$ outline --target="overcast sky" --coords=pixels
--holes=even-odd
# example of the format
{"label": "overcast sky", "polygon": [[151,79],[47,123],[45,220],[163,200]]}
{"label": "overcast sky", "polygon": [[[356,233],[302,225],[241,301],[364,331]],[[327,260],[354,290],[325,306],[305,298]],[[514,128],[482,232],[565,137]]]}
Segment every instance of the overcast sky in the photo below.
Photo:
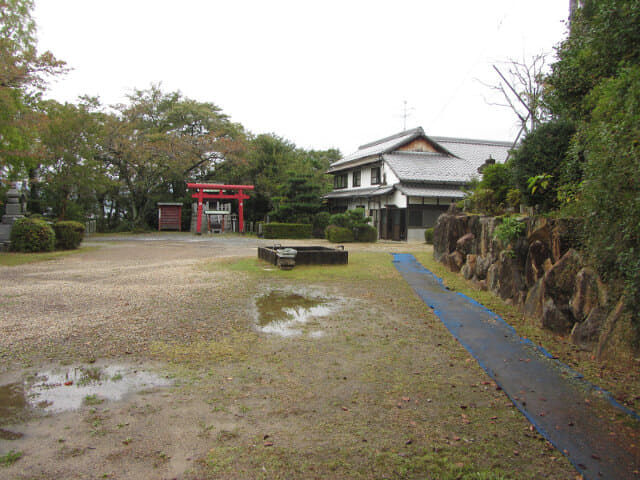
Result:
{"label": "overcast sky", "polygon": [[98,95],[105,104],[124,102],[126,93],[160,82],[166,91],[180,90],[187,97],[216,104],[253,133],[274,133],[304,148],[338,148],[346,155],[362,144],[404,130],[404,101],[408,108],[407,128],[422,126],[427,134],[512,141],[517,133],[516,118],[509,110],[487,104],[493,93],[479,81],[496,84],[499,80],[491,65],[511,58],[522,59],[544,51],[550,53],[566,34],[569,0],[447,0],[342,1],[226,0],[36,0],[35,18],[38,25],[39,50],[50,50],[74,70],[52,83],[48,96],[62,102],[73,102],[82,94]]}

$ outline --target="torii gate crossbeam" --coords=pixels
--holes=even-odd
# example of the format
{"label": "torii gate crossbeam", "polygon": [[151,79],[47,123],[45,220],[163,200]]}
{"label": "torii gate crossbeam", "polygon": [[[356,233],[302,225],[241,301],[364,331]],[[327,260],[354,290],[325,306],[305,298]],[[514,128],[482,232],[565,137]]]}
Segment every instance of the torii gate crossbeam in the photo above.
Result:
{"label": "torii gate crossbeam", "polygon": [[[198,200],[197,221],[197,234],[201,233],[202,214],[203,202],[204,199],[237,199],[239,202],[238,214],[239,222],[239,231],[244,233],[243,206],[243,200],[250,198],[245,192],[245,190],[254,190],[254,185],[235,185],[213,184],[187,183],[188,189],[195,189],[198,191],[191,196]],[[231,190],[238,193],[229,194],[222,192]],[[217,190],[218,193],[205,192],[205,190]]]}

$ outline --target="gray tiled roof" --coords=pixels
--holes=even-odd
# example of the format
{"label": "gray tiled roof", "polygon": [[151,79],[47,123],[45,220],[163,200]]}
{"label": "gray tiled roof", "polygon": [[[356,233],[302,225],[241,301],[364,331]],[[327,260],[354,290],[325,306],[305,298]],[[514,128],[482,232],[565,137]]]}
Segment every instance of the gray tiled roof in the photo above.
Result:
{"label": "gray tiled roof", "polygon": [[345,156],[341,159],[331,165],[331,170],[335,167],[368,157],[371,157],[390,152],[402,145],[414,139],[425,135],[423,128],[419,127],[418,128],[406,131],[360,146],[357,151]]}
{"label": "gray tiled roof", "polygon": [[363,197],[369,197],[383,195],[390,193],[394,190],[394,186],[377,186],[379,187],[367,188],[363,188],[344,190],[335,190],[324,195],[324,198],[340,198]]}
{"label": "gray tiled roof", "polygon": [[476,171],[490,156],[498,163],[503,163],[507,160],[512,144],[511,142],[493,141],[466,139],[434,136],[430,138],[448,150],[455,155],[472,163]]}
{"label": "gray tiled roof", "polygon": [[464,184],[469,182],[476,173],[472,164],[464,159],[437,153],[399,152],[391,154],[387,154],[383,156],[384,160],[398,177],[401,182],[440,183],[445,183]]}
{"label": "gray tiled roof", "polygon": [[458,188],[447,187],[443,186],[436,186],[428,184],[403,184],[401,183],[395,186],[398,190],[407,196],[422,197],[434,197],[457,198],[463,198],[466,193]]}

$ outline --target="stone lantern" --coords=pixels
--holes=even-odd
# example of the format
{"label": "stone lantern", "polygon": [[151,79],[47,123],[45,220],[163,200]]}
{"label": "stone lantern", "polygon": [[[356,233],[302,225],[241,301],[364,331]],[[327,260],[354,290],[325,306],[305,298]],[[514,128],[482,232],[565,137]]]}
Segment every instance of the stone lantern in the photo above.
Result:
{"label": "stone lantern", "polygon": [[7,193],[7,203],[5,209],[5,213],[2,217],[2,220],[0,224],[0,244],[9,242],[10,236],[11,228],[15,220],[24,216],[24,211],[22,203],[20,201],[20,193],[17,188],[17,184],[15,181],[11,186]]}

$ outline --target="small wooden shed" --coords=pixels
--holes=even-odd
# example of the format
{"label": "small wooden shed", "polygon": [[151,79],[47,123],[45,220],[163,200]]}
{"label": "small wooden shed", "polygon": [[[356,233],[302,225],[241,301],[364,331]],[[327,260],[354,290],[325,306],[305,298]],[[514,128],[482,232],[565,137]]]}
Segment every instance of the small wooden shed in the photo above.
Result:
{"label": "small wooden shed", "polygon": [[158,202],[158,230],[176,230],[181,231],[181,223],[182,203],[166,202]]}

